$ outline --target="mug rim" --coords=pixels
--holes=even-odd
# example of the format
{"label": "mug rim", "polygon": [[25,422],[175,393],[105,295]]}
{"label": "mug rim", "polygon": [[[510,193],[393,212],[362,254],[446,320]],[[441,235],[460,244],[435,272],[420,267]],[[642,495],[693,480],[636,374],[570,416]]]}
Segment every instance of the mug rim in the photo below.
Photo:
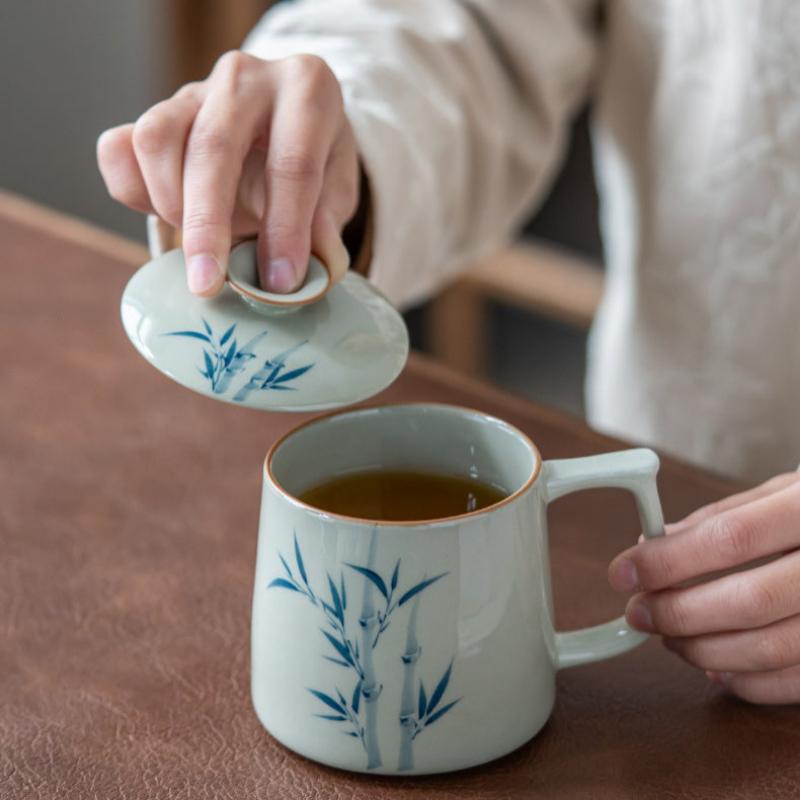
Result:
{"label": "mug rim", "polygon": [[[436,401],[411,402],[374,403],[338,409],[312,417],[293,427],[282,435],[269,447],[264,460],[263,477],[284,498],[292,504],[306,511],[328,519],[371,526],[390,527],[415,527],[451,523],[486,515],[518,499],[530,489],[539,477],[542,467],[541,453],[530,437],[517,427],[494,415],[469,406]],[[338,416],[386,408],[409,408],[424,407],[440,408],[477,415],[500,425],[511,431],[527,445],[534,455],[535,464],[522,485],[503,499],[489,506],[455,515],[415,520],[379,520],[348,515],[324,510],[303,501],[288,491],[277,479],[272,470],[272,460],[279,447],[289,438],[302,429]]]}

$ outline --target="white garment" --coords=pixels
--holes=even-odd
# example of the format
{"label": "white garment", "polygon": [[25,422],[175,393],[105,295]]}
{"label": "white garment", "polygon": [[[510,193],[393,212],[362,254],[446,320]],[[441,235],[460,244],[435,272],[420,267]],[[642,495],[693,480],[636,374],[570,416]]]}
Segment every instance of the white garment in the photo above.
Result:
{"label": "white garment", "polygon": [[559,162],[570,114],[591,91],[594,99],[593,132],[608,277],[606,294],[592,333],[587,391],[589,420],[598,428],[671,451],[697,463],[754,480],[795,467],[799,454],[800,332],[800,3],[796,0],[607,0],[603,30],[596,29],[594,0],[302,0],[272,10],[248,39],[245,49],[266,59],[307,51],[324,57],[342,82],[346,106],[372,186],[376,209],[375,249],[371,277],[395,302],[406,305],[432,293],[471,259],[504,243],[543,195]]}

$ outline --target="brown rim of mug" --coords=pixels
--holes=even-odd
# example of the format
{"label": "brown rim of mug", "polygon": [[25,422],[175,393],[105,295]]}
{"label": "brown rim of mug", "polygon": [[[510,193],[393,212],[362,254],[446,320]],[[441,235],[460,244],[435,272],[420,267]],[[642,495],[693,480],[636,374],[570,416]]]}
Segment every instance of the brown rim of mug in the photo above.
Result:
{"label": "brown rim of mug", "polygon": [[[531,439],[517,427],[495,416],[471,407],[441,402],[421,402],[410,402],[379,403],[334,410],[314,417],[294,427],[279,437],[268,450],[264,462],[264,471],[270,483],[279,493],[293,504],[325,517],[340,521],[385,527],[409,527],[453,522],[478,516],[494,511],[512,502],[522,496],[536,481],[541,471],[542,459],[540,452]],[[346,515],[324,510],[300,500],[283,487],[273,474],[271,464],[273,456],[284,441],[299,431],[312,425],[337,416],[384,408],[412,407],[421,406],[444,408],[475,414],[495,421],[510,429],[530,447],[536,458],[536,464],[524,484],[512,493],[490,506],[456,515],[428,519],[410,520],[377,520]]]}
{"label": "brown rim of mug", "polygon": [[[308,298],[298,301],[278,301],[265,298],[261,295],[248,290],[245,286],[235,281],[228,272],[226,279],[232,289],[239,295],[248,297],[257,302],[263,305],[279,308],[294,308],[301,307],[320,300],[332,288],[333,284],[331,273],[326,263],[318,256],[313,253],[311,255],[320,263],[327,275],[327,282],[320,291]],[[237,246],[249,240],[241,240],[235,245]],[[284,297],[291,297],[290,293]]]}

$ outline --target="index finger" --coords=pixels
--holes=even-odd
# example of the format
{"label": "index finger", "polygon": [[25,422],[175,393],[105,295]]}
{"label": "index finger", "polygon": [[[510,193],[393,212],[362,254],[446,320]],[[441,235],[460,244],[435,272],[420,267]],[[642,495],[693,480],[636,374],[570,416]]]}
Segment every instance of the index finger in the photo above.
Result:
{"label": "index finger", "polygon": [[671,533],[686,529],[722,512],[732,509],[769,495],[794,483],[800,481],[800,472],[792,472],[778,475],[757,486],[735,494],[727,496],[723,499],[699,508],[681,520],[669,526]]}
{"label": "index finger", "polygon": [[800,530],[796,524],[800,513],[800,483],[793,483],[782,490],[704,519],[695,525],[667,536],[642,542],[618,555],[609,566],[609,581],[613,588],[622,591],[638,590],[655,591],[715,572],[751,562],[756,559],[790,550],[800,546]]}
{"label": "index finger", "polygon": [[241,99],[242,90],[235,87],[237,65],[230,59],[223,57],[212,75],[210,90],[195,120],[188,138],[184,159],[183,194],[183,248],[187,264],[187,280],[191,292],[203,296],[212,296],[220,290],[224,282],[231,243],[231,225],[243,164],[254,138],[257,121],[261,118],[264,105],[263,95],[248,102]]}

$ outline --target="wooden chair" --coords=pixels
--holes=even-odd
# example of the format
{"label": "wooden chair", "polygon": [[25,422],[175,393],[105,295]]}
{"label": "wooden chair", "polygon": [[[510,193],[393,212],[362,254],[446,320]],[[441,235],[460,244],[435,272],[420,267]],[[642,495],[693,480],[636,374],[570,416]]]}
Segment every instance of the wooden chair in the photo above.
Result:
{"label": "wooden chair", "polygon": [[599,304],[603,289],[603,274],[599,265],[562,248],[539,241],[524,241],[516,244],[480,260],[435,299],[425,313],[425,335],[428,346],[433,354],[455,368],[472,375],[484,375],[489,337],[487,326],[487,308],[490,301],[498,302],[583,329],[588,329]]}
{"label": "wooden chair", "polygon": [[276,0],[171,0],[166,6],[167,22],[172,55],[170,67],[170,82],[174,89],[190,81],[198,80],[207,76],[217,58],[226,51],[238,47],[266,10],[274,4]]}

